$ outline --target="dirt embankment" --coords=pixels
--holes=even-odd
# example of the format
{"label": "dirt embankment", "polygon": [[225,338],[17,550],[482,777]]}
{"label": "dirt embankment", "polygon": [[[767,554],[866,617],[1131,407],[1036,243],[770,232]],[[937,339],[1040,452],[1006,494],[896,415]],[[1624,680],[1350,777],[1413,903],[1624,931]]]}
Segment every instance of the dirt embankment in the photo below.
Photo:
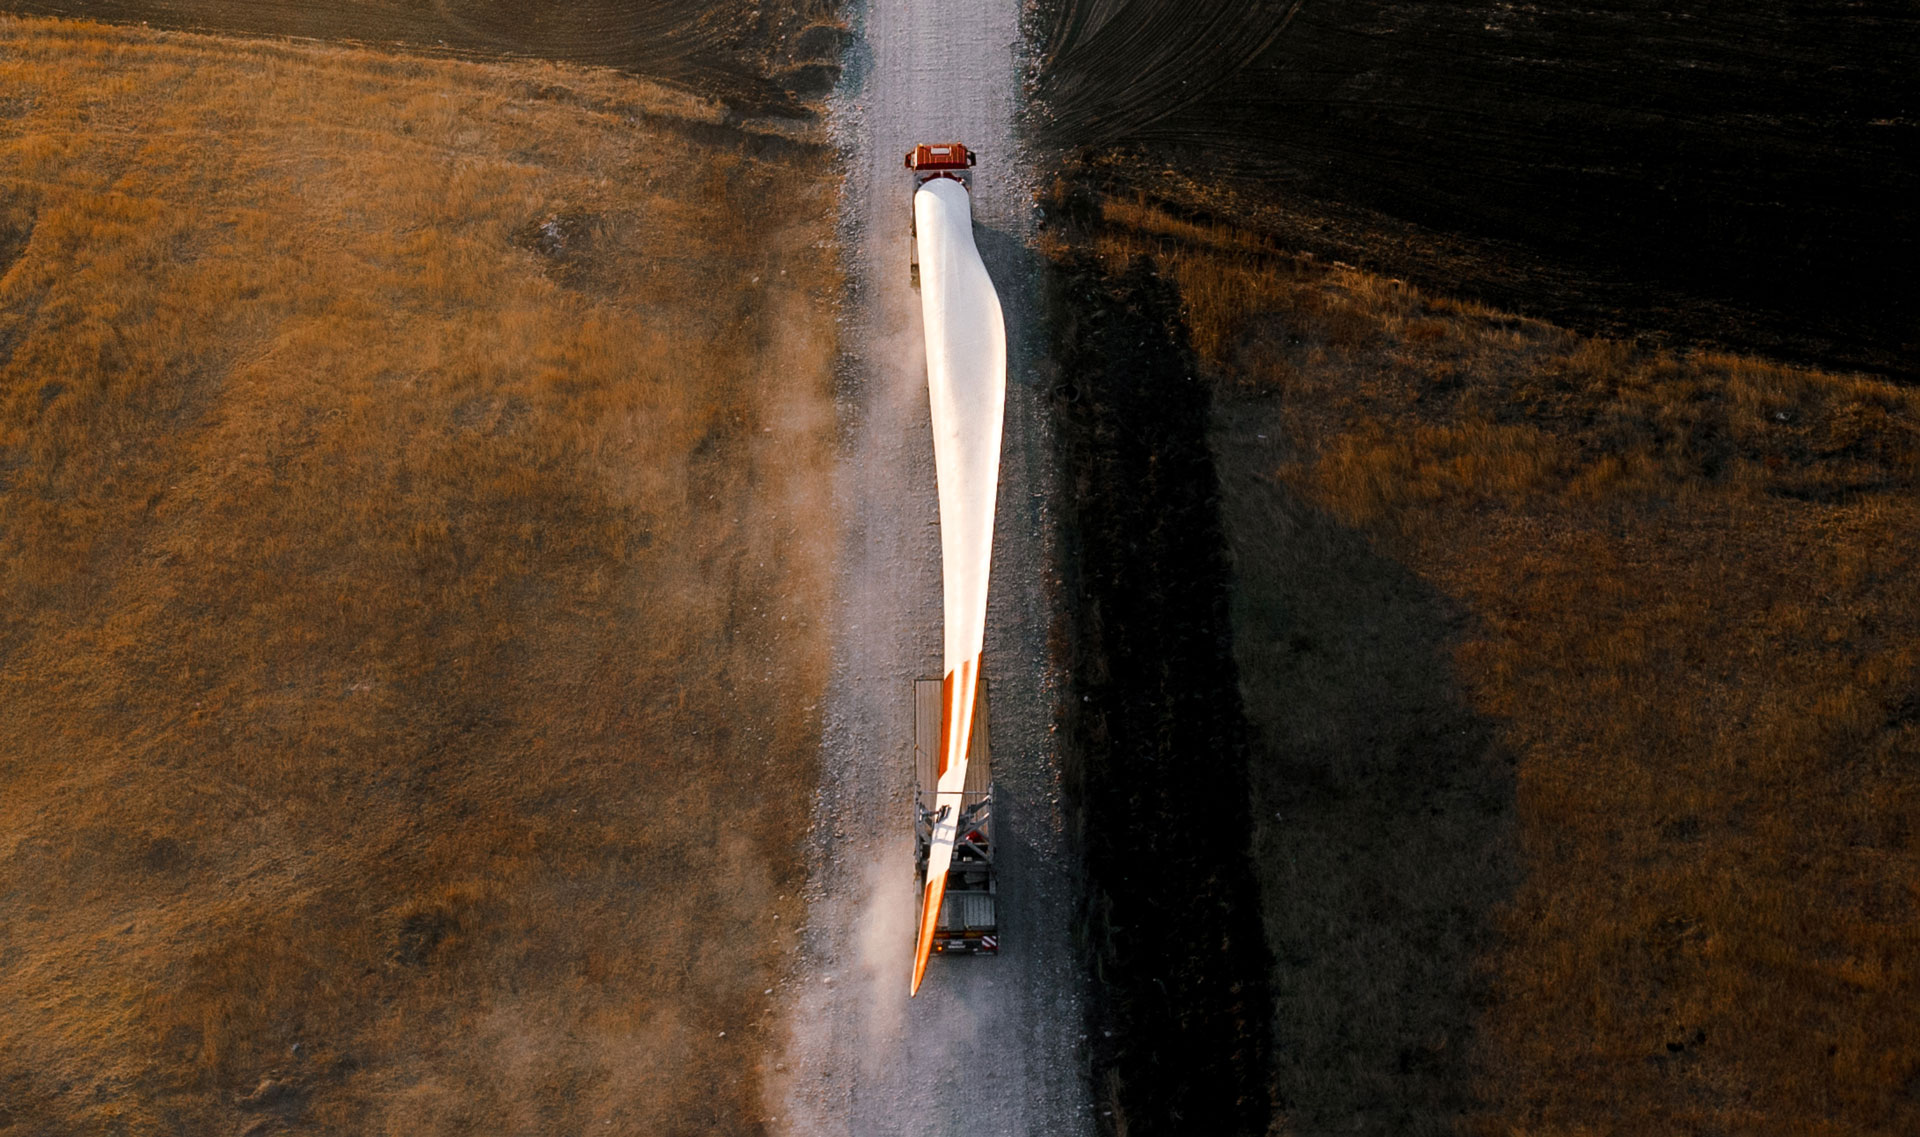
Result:
{"label": "dirt embankment", "polygon": [[740,0],[540,0],[503,4],[482,0],[356,0],[323,4],[286,0],[5,0],[0,9],[27,14],[50,15],[179,29],[399,46],[411,51],[486,57],[529,57],[620,69],[682,84],[747,111],[794,114],[823,97],[836,82],[847,34],[837,18],[838,0],[784,0],[765,4]]}
{"label": "dirt embankment", "polygon": [[1557,8],[1478,0],[1407,4],[1383,0],[1220,0],[1202,5],[1153,0],[1097,5],[1055,0],[1038,22],[1048,50],[1036,76],[1054,146],[1091,149],[1110,160],[1099,176],[1123,195],[1140,185],[1198,215],[1258,224],[1290,247],[1346,260],[1452,297],[1473,298],[1584,330],[1682,344],[1711,345],[1914,377],[1920,304],[1906,280],[1917,253],[1920,131],[1910,46],[1920,34],[1913,6],[1892,1],[1825,6],[1774,0],[1737,6],[1620,0]]}
{"label": "dirt embankment", "polygon": [[[1274,1124],[1286,1133],[1907,1133],[1920,1124],[1920,1033],[1904,1010],[1920,993],[1910,934],[1920,887],[1920,840],[1909,821],[1920,802],[1920,611],[1911,592],[1920,504],[1920,398],[1888,383],[1718,354],[1672,355],[1576,334],[1290,253],[1238,227],[1194,225],[1135,203],[1064,202],[1071,247],[1142,280],[1141,257],[1178,289],[1178,310],[1216,397],[1209,431],[1232,566],[1232,639],[1244,708],[1255,724],[1252,843],[1272,951]],[[1186,565],[1212,528],[1200,524],[1165,561]],[[1176,407],[1192,398],[1168,370],[1159,398]]]}
{"label": "dirt embankment", "polygon": [[817,755],[829,555],[835,267],[828,162],[808,138],[737,132],[719,107],[615,74],[546,65],[487,66],[36,21],[0,26],[0,657],[0,1132],[756,1132],[775,981],[802,915],[800,845]]}
{"label": "dirt embankment", "polygon": [[1215,470],[1206,444],[1211,394],[1185,341],[1176,291],[1146,263],[1107,262],[1054,242],[1047,281],[1059,383],[1054,392],[1054,427],[1068,484],[1060,533],[1067,642],[1058,649],[1067,673],[1064,776],[1072,835],[1088,881],[1075,927],[1092,982],[1088,1045],[1101,1132],[1259,1134],[1267,1128],[1267,954],[1259,929],[1257,887],[1247,856],[1250,729],[1240,710],[1228,617],[1228,579]]}

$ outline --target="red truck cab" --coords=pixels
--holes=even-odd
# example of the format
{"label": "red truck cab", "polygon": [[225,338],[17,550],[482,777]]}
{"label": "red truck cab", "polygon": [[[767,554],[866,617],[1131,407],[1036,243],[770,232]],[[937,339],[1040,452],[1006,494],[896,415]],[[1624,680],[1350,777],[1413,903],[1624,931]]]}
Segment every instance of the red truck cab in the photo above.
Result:
{"label": "red truck cab", "polygon": [[[915,191],[928,182],[944,178],[959,182],[971,195],[972,187],[972,168],[976,163],[978,155],[960,142],[919,143],[905,154],[904,165],[910,173],[911,189]],[[917,240],[910,207],[909,212],[909,277],[912,287],[919,288],[919,262]]]}
{"label": "red truck cab", "polygon": [[904,167],[913,172],[913,183],[915,188],[927,181],[944,177],[959,181],[971,191],[971,170],[978,157],[960,142],[918,144],[905,155]]}

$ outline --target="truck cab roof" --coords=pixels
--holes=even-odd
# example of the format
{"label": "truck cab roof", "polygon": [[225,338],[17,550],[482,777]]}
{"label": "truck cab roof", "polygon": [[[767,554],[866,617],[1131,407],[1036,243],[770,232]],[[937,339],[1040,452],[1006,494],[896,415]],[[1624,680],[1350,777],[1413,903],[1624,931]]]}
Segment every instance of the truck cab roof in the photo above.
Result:
{"label": "truck cab roof", "polygon": [[975,164],[978,157],[963,144],[958,142],[922,143],[907,152],[905,158],[905,167],[912,170],[929,172],[967,169]]}

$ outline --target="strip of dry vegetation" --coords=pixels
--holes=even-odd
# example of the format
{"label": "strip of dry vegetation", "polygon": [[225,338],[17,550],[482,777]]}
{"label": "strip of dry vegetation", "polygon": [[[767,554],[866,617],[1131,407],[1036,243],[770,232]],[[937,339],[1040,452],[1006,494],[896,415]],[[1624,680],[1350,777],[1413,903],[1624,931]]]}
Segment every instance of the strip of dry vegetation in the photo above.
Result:
{"label": "strip of dry vegetation", "polygon": [[490,0],[342,0],[321,4],[305,0],[0,0],[0,8],[23,15],[54,16],[248,36],[286,36],[472,58],[528,57],[617,69],[683,84],[744,111],[802,117],[836,82],[846,33],[838,20],[836,0],[519,0],[509,5]]}
{"label": "strip of dry vegetation", "polygon": [[482,66],[54,23],[0,22],[0,769],[0,1132],[562,1132],[754,1132],[771,988],[800,909],[798,849],[816,745],[824,593],[833,289],[830,164],[804,141],[731,132],[713,107],[615,75],[546,66]]}
{"label": "strip of dry vegetation", "polygon": [[1235,648],[1247,710],[1265,739],[1255,772],[1256,850],[1274,965],[1277,1131],[1293,1133],[1909,1133],[1920,1129],[1920,955],[1914,931],[1920,907],[1920,605],[1920,393],[1878,381],[1778,366],[1755,358],[1651,352],[1419,293],[1390,280],[1283,254],[1242,231],[1187,224],[1141,204],[1064,202],[1072,237],[1115,260],[1143,256],[1181,285],[1194,344],[1217,378],[1214,438],[1235,571]]}

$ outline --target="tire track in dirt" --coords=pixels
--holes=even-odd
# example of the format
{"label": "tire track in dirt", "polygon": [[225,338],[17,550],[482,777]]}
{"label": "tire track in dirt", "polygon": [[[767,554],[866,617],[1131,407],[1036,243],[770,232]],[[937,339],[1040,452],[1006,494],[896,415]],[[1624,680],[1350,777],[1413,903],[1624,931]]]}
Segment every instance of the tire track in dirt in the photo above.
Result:
{"label": "tire track in dirt", "polygon": [[[830,121],[850,172],[841,225],[852,285],[840,396],[842,451],[834,489],[842,519],[836,642],[815,821],[808,929],[786,993],[789,1039],[767,1103],[773,1131],[796,1134],[1076,1134],[1090,1131],[1083,1053],[1083,980],[1071,941],[1072,886],[1059,795],[1059,764],[1051,733],[1058,683],[1047,662],[1050,505],[1056,492],[1040,363],[1031,186],[1016,142],[1021,46],[1019,2],[1003,0],[959,7],[918,0],[875,0],[852,13],[855,35]],[[915,140],[959,139],[983,152],[976,178],[976,236],[1005,308],[1009,345],[1009,391],[986,648],[1001,876],[1002,952],[997,958],[938,958],[918,999],[907,1001],[915,904],[910,817],[911,681],[940,674],[941,625],[938,520],[918,296],[907,281],[909,190],[899,157]]]}

